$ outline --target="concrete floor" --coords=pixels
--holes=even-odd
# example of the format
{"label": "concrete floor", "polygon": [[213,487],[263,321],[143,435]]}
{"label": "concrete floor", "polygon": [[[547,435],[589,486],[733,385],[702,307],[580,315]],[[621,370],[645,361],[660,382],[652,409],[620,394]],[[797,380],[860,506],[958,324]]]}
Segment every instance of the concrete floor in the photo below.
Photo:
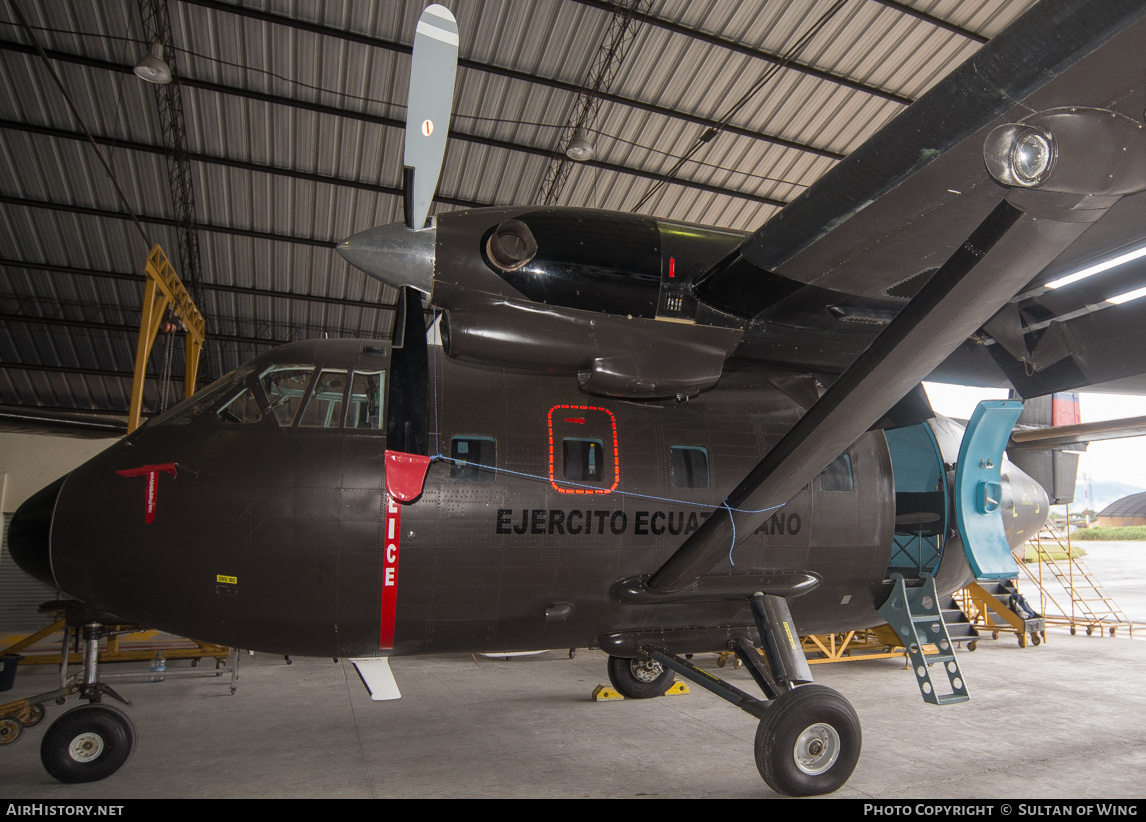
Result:
{"label": "concrete floor", "polygon": [[[39,740],[62,709],[50,705],[47,720],[0,750],[0,797],[38,799],[286,797],[774,797],[755,769],[752,749],[756,723],[750,716],[693,685],[691,694],[653,700],[594,703],[588,698],[596,684],[607,683],[605,655],[581,650],[572,661],[563,651],[505,661],[463,656],[399,659],[391,663],[405,698],[393,703],[372,703],[349,662],[241,656],[239,690],[231,696],[228,678],[169,678],[161,683],[146,683],[146,664],[140,681],[112,683],[135,704],[128,710],[139,734],[135,755],[120,772],[103,782],[68,786],[50,779],[39,763]],[[1051,632],[1047,644],[1020,650],[1013,638],[980,642],[977,651],[959,656],[973,698],[967,703],[939,708],[924,703],[901,660],[876,660],[812,666],[817,681],[842,691],[857,709],[863,728],[863,753],[850,782],[833,796],[848,798],[1140,798],[1146,793],[1146,641],[1066,635]],[[58,674],[46,666],[22,667],[9,700],[55,688]],[[747,691],[756,691],[746,672],[724,669],[724,676]],[[715,657],[697,657],[698,664],[711,666]]]}

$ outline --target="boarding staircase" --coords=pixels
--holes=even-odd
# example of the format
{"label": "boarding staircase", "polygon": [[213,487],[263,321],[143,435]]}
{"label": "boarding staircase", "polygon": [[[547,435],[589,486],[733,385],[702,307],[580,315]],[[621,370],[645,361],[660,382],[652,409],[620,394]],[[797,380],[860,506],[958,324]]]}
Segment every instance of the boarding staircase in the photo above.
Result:
{"label": "boarding staircase", "polygon": [[[906,650],[924,701],[933,704],[942,705],[966,701],[970,698],[954,652],[954,646],[943,617],[943,613],[933,577],[924,575],[919,586],[915,582],[909,587],[901,575],[893,574],[894,585],[892,594],[880,609],[880,613],[902,642]],[[941,693],[931,675],[931,666],[940,662],[948,680],[949,693]]]}
{"label": "boarding staircase", "polygon": [[[1049,521],[1035,538],[1027,544],[1035,553],[1034,562],[1019,562],[1020,567],[1040,592],[1040,608],[1049,624],[1068,626],[1074,635],[1079,627],[1085,627],[1087,635],[1092,635],[1096,630],[1101,634],[1105,627],[1113,637],[1119,627],[1126,627],[1132,637],[1134,625],[1071,547],[1069,536],[1056,528]],[[1065,594],[1060,603],[1049,584],[1053,579]]]}
{"label": "boarding staircase", "polygon": [[1037,614],[1020,615],[1011,605],[1018,592],[1016,580],[980,580],[971,584],[960,592],[961,606],[975,627],[985,632],[990,631],[993,639],[998,639],[1000,632],[1016,633],[1020,647],[1026,647],[1028,635],[1034,645],[1040,644],[1045,634],[1045,619]]}

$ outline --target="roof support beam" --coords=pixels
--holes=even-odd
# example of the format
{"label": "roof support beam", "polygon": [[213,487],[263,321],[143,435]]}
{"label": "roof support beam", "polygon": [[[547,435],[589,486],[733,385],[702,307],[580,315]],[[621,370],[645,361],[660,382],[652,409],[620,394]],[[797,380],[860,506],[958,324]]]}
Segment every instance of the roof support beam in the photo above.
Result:
{"label": "roof support beam", "polygon": [[[203,290],[247,296],[329,304],[347,307],[392,311],[396,310],[396,304],[327,296],[213,283],[204,283]],[[22,268],[104,279],[114,279],[135,282],[143,282],[146,278],[142,274],[94,270],[58,265],[0,258],[0,268]]]}
{"label": "roof support beam", "polygon": [[[771,63],[784,63],[792,70],[889,100],[909,104],[910,99],[881,88],[856,81],[805,63],[785,61],[783,56],[745,46],[734,41],[671,22],[647,13],[633,15],[633,19],[669,30],[692,39],[699,40]],[[186,3],[340,39],[409,54],[412,50],[410,45],[399,43],[301,20],[292,19],[282,15],[213,0],[182,0]],[[459,59],[459,67],[510,77],[511,70],[473,60]],[[583,4],[613,13],[619,3],[606,0],[577,0]],[[518,72],[511,73],[535,83],[546,84],[562,82]],[[616,102],[623,102],[625,98],[618,98]]]}
{"label": "roof support beam", "polygon": [[[679,35],[710,44],[831,83],[904,105],[909,105],[913,100],[909,97],[795,60],[787,58],[783,55],[758,49],[721,36],[690,27],[647,13],[633,13],[633,20],[663,29]],[[575,0],[580,4],[612,12],[617,4],[610,0]]]}
{"label": "roof support beam", "polygon": [[[260,164],[196,152],[185,152],[188,160],[331,185],[351,187],[399,197],[403,196],[402,188],[300,171],[283,167]],[[675,178],[674,185],[782,208],[788,201]],[[4,119],[0,119],[0,128],[30,132],[62,139],[87,140],[86,134]],[[499,140],[458,135],[458,139],[512,151],[519,151],[549,158],[553,157],[552,150],[534,148]],[[582,165],[612,172],[656,180],[662,177],[662,173],[643,170],[600,161],[588,161]],[[92,137],[97,143],[118,148],[165,155],[168,151],[160,146],[103,137]],[[462,199],[439,194],[434,198],[437,202],[462,208],[477,208],[495,205],[487,202]],[[253,93],[250,96],[269,102],[293,105],[288,99]],[[403,128],[404,124],[391,121],[383,124]],[[361,115],[364,120],[383,120],[387,119]],[[331,107],[305,106],[314,109]],[[451,140],[457,133],[450,130]],[[337,114],[337,109],[326,113]]]}
{"label": "roof support beam", "polygon": [[[319,105],[208,82],[181,76],[180,83],[185,87],[201,88],[259,99],[269,99],[298,108],[327,111],[333,115],[367,121],[396,121],[336,107]],[[601,99],[624,106],[653,113],[671,119],[694,123],[710,128],[718,125],[717,120],[610,93],[601,95]],[[838,152],[730,124],[722,128],[725,132],[836,160],[842,159],[844,155]],[[492,67],[483,67],[493,73],[523,82],[555,88],[576,95],[579,89],[578,84],[542,78],[524,72]],[[52,59],[120,73],[132,73],[132,67],[85,56],[47,50],[47,55]],[[0,40],[0,49],[34,54],[32,47],[11,40]],[[410,52],[410,47],[367,38],[373,46]],[[451,130],[451,138],[462,139],[470,135]],[[459,66],[472,68],[471,61],[459,60]],[[505,145],[518,149],[523,148],[511,143]],[[331,36],[337,36],[337,30],[330,29]],[[236,11],[235,7],[223,7],[227,10]],[[474,137],[480,143],[484,138]],[[547,155],[553,153],[546,148]]]}

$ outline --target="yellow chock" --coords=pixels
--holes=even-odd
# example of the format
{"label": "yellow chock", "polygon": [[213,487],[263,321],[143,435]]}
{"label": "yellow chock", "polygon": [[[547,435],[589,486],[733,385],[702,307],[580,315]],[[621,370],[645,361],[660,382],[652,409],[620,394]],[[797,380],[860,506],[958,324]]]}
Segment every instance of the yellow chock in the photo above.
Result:
{"label": "yellow chock", "polygon": [[686,683],[678,680],[673,683],[666,692],[665,695],[685,695],[691,693]]}
{"label": "yellow chock", "polygon": [[615,700],[624,700],[623,696],[611,687],[603,685],[598,685],[594,690],[591,697],[593,701],[597,702]]}

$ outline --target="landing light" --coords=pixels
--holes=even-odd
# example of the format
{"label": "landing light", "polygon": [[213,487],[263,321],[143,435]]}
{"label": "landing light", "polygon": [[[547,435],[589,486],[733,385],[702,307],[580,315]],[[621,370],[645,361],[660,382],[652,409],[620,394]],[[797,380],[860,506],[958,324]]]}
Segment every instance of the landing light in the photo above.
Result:
{"label": "landing light", "polygon": [[1050,132],[1030,125],[1009,124],[998,127],[990,133],[984,143],[984,161],[988,171],[997,182],[1008,187],[1031,188],[1039,186],[1049,178],[1055,164],[1056,154],[1055,142]]}
{"label": "landing light", "polygon": [[1010,161],[1012,171],[1018,180],[1027,185],[1037,185],[1044,177],[1048,171],[1053,159],[1053,147],[1048,137],[1041,133],[1032,131],[1020,137],[1012,148]]}

